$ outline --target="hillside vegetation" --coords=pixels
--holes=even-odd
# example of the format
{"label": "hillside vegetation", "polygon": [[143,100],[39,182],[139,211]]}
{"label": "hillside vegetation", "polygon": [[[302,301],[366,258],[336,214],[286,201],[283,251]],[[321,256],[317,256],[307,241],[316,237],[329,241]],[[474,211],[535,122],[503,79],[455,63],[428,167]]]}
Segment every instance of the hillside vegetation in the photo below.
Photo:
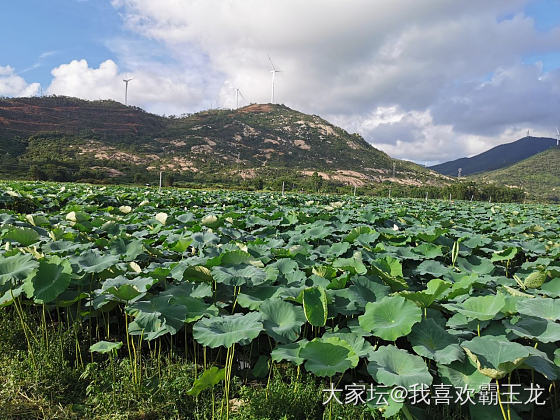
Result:
{"label": "hillside vegetation", "polygon": [[164,171],[167,184],[176,182],[253,184],[262,188],[263,180],[282,179],[291,185],[299,183],[301,178],[320,178],[324,183],[355,186],[363,186],[374,183],[391,182],[402,185],[438,185],[449,183],[449,179],[412,163],[395,160],[373,147],[357,134],[350,134],[315,115],[307,115],[281,105],[252,105],[236,110],[212,110],[179,117],[161,117],[111,101],[87,101],[64,97],[0,99],[0,151],[2,155],[2,176],[66,181],[157,182],[158,171]]}
{"label": "hillside vegetation", "polygon": [[554,147],[506,168],[482,174],[475,178],[476,180],[504,185],[520,187],[528,191],[528,198],[537,201],[549,201],[560,202],[560,148]]}

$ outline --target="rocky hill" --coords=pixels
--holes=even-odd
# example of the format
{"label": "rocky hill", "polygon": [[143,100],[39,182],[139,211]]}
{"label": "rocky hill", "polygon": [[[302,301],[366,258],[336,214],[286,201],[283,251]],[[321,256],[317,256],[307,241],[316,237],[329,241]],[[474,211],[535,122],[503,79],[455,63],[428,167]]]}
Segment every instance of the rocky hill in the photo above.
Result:
{"label": "rocky hill", "polygon": [[179,117],[162,117],[112,101],[88,101],[65,97],[0,99],[0,177],[27,177],[60,180],[108,180],[112,182],[153,181],[160,170],[177,180],[226,182],[233,180],[249,180],[261,176],[311,177],[316,173],[324,180],[336,183],[360,186],[387,181],[404,185],[439,185],[451,182],[449,178],[409,162],[396,160],[373,147],[357,134],[350,134],[315,115],[307,115],[281,105],[252,105],[236,110],[211,110]]}

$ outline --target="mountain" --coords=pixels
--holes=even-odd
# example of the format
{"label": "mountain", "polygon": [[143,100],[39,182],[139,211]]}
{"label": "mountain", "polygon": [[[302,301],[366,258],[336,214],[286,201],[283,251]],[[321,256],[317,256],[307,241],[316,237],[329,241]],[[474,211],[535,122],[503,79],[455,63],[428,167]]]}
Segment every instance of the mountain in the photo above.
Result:
{"label": "mountain", "polygon": [[515,186],[523,188],[528,194],[528,198],[535,201],[547,201],[560,202],[560,148],[554,147],[505,168],[481,174],[474,177],[475,180],[494,183],[509,186]]}
{"label": "mountain", "polygon": [[112,182],[153,182],[161,171],[174,180],[194,182],[229,182],[248,181],[264,176],[271,178],[288,176],[294,179],[314,176],[333,183],[361,186],[388,181],[406,185],[416,185],[449,183],[450,179],[413,163],[394,159],[373,147],[357,134],[351,134],[315,115],[307,115],[282,105],[256,104],[235,110],[210,110],[190,115],[163,117],[112,101],[86,101],[74,98],[55,97],[0,99],[0,176],[61,180],[108,180]]}
{"label": "mountain", "polygon": [[462,175],[465,176],[494,170],[506,167],[550,148],[556,145],[556,140],[552,138],[528,136],[513,142],[497,146],[487,151],[469,158],[463,158],[432,166],[429,168],[442,174],[452,176],[457,176],[459,168],[462,168]]}

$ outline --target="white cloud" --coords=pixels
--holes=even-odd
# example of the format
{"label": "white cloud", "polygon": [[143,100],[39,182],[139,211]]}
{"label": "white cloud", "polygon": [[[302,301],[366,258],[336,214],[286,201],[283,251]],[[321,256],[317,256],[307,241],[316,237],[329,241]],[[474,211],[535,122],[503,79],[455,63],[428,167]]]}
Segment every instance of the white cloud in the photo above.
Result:
{"label": "white cloud", "polygon": [[[531,65],[522,65],[523,56],[558,51],[560,43],[560,27],[544,33],[535,29],[533,19],[522,14],[523,6],[529,1],[475,0],[467,2],[395,0],[388,1],[352,0],[344,2],[325,0],[266,2],[259,0],[159,0],[113,0],[113,5],[122,13],[126,28],[161,43],[179,64],[188,65],[190,57],[205,57],[207,95],[219,97],[222,105],[233,106],[237,86],[251,102],[268,102],[270,97],[269,53],[282,72],[277,75],[277,100],[299,110],[322,115],[362,134],[376,146],[396,156],[416,160],[445,160],[488,148],[514,132],[527,124],[543,132],[553,119],[558,96],[551,87],[558,86],[558,76],[534,71]],[[373,125],[372,117],[394,108],[403,116],[398,120]]]}
{"label": "white cloud", "polygon": [[18,75],[12,67],[8,66],[0,66],[0,96],[21,97],[26,97],[38,95],[40,88],[40,83],[34,83],[28,84],[25,79]]}
{"label": "white cloud", "polygon": [[181,75],[142,69],[130,72],[121,72],[114,61],[108,60],[100,64],[98,68],[90,67],[86,59],[71,61],[52,70],[53,80],[47,90],[47,94],[74,96],[90,100],[109,99],[124,102],[125,87],[123,79],[134,79],[129,83],[128,96],[128,104],[141,107],[153,112],[163,114],[181,114],[203,99],[203,91],[189,86],[186,80],[182,80]]}

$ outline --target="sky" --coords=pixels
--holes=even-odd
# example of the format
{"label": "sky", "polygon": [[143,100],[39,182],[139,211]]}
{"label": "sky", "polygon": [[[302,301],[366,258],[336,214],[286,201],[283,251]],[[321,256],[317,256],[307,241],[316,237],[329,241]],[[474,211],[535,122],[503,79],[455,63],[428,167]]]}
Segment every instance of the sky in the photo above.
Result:
{"label": "sky", "polygon": [[0,13],[0,96],[68,95],[88,99],[112,99],[124,102],[124,78],[133,78],[129,86],[128,103],[161,115],[179,115],[216,107],[235,108],[235,88],[242,92],[240,104],[271,102],[271,58],[276,68],[275,89],[276,102],[323,118],[365,138],[369,143],[396,158],[431,164],[472,155],[527,135],[555,137],[560,121],[560,0],[300,0],[22,0],[1,2]]}

